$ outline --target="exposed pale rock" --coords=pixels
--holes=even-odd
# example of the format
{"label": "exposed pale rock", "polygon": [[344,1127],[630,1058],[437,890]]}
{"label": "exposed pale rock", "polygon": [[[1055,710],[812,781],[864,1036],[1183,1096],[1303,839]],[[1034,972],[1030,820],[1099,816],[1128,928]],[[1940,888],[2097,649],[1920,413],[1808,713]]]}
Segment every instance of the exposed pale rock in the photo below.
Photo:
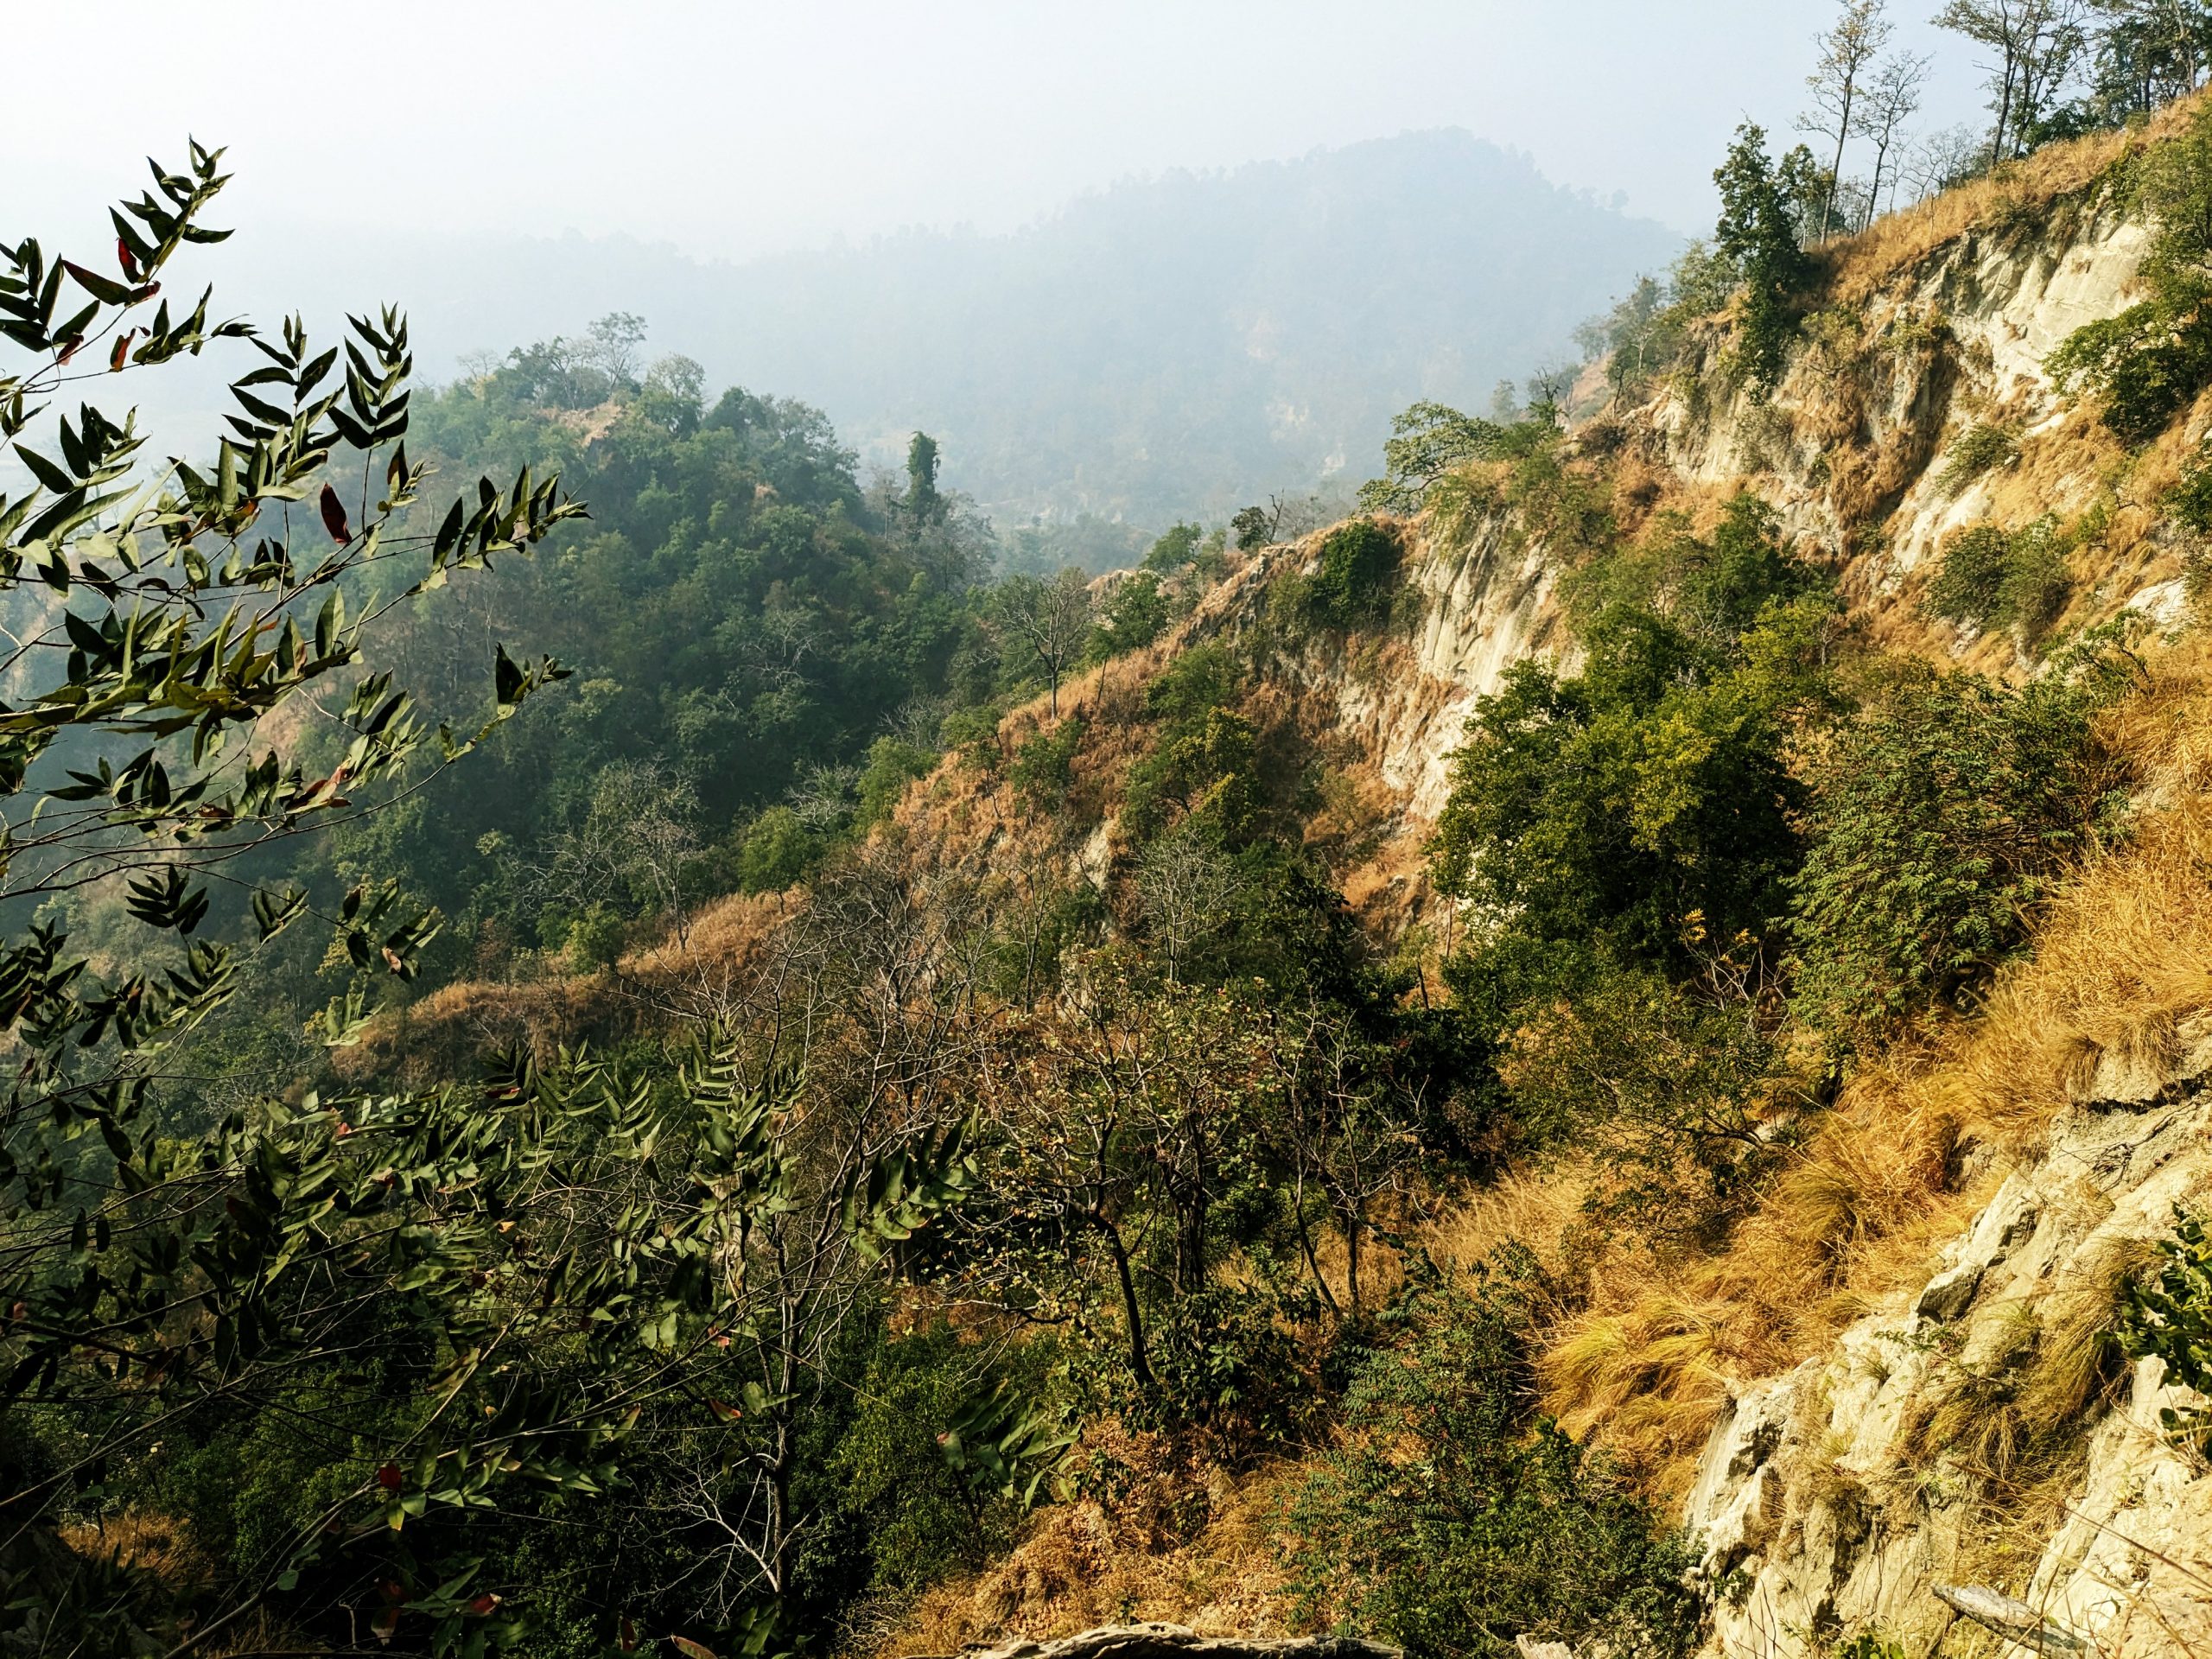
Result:
{"label": "exposed pale rock", "polygon": [[1103,1627],[1047,1643],[1019,1640],[993,1648],[966,1649],[974,1659],[1402,1659],[1402,1649],[1348,1637],[1271,1638],[1203,1636],[1186,1627],[1158,1622]]}

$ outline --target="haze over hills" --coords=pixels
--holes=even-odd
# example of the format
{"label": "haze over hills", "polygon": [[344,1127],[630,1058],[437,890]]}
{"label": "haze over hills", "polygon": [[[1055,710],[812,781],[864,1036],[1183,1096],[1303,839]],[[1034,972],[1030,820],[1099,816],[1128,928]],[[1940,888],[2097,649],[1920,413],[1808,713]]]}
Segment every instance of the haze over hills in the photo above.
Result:
{"label": "haze over hills", "polygon": [[[681,352],[701,361],[710,389],[734,383],[819,404],[866,461],[894,466],[917,427],[942,440],[947,484],[973,493],[1001,524],[1085,512],[1155,526],[1187,513],[1218,518],[1266,493],[1374,474],[1390,416],[1418,397],[1483,408],[1500,378],[1519,378],[1568,353],[1573,327],[1680,249],[1675,233],[1545,180],[1529,159],[1458,130],[1423,131],[1210,175],[1176,174],[1114,186],[1012,236],[918,230],[861,245],[728,264],[619,238],[387,245],[352,266],[346,281],[408,296],[425,368],[444,376],[470,351],[504,352],[621,308],[651,325],[647,353]],[[271,291],[296,297],[332,283],[300,251],[264,271]]]}

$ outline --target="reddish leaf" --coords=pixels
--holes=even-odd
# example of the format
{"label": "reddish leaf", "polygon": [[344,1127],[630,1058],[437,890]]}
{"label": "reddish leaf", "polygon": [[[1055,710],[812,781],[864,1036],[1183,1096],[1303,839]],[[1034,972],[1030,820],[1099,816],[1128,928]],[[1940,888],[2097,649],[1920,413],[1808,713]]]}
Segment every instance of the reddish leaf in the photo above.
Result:
{"label": "reddish leaf", "polygon": [[321,517],[327,529],[339,545],[343,546],[350,543],[353,537],[344,505],[334,489],[327,483],[321,489],[319,504]]}
{"label": "reddish leaf", "polygon": [[620,1622],[618,1646],[622,1652],[632,1652],[636,1650],[638,1644],[638,1636],[634,1619],[626,1617]]}
{"label": "reddish leaf", "polygon": [[117,251],[119,265],[126,277],[135,283],[139,280],[140,273],[136,258],[127,243],[119,236],[117,240]]}
{"label": "reddish leaf", "polygon": [[386,1491],[397,1491],[403,1484],[403,1472],[397,1465],[387,1463],[377,1471],[377,1479],[380,1486]]}
{"label": "reddish leaf", "polygon": [[671,1636],[669,1639],[675,1650],[685,1659],[717,1659],[713,1650],[700,1643],[681,1636]]}
{"label": "reddish leaf", "polygon": [[710,1410],[717,1418],[726,1421],[737,1421],[743,1414],[740,1409],[718,1399],[709,1398],[708,1402]]}
{"label": "reddish leaf", "polygon": [[372,1620],[371,1629],[381,1643],[388,1645],[396,1629],[399,1616],[399,1609],[395,1605],[384,1610]]}
{"label": "reddish leaf", "polygon": [[111,351],[110,363],[111,372],[119,372],[124,367],[130,342],[137,330],[126,330],[124,334],[118,339]]}
{"label": "reddish leaf", "polygon": [[495,1593],[486,1593],[478,1596],[467,1605],[466,1612],[471,1617],[484,1617],[493,1611],[499,1604],[502,1599]]}
{"label": "reddish leaf", "polygon": [[84,335],[80,333],[72,334],[61,346],[58,360],[59,365],[67,365],[84,343]]}

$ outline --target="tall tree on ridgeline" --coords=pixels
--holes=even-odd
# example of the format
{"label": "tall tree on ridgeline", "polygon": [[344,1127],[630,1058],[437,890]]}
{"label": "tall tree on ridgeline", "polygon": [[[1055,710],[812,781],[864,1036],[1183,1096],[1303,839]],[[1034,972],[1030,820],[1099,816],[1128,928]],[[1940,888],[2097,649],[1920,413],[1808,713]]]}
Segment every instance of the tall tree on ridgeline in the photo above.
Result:
{"label": "tall tree on ridgeline", "polygon": [[2048,112],[2056,93],[2087,46],[2084,0],[1950,0],[1933,20],[1936,26],[1961,35],[1991,51],[1993,60],[1984,64],[1995,118],[1988,151],[1992,164],[2023,152],[2038,120]]}
{"label": "tall tree on ridgeline", "polygon": [[1819,39],[1821,55],[1814,73],[1806,79],[1814,107],[1799,119],[1799,130],[1834,138],[1834,145],[1817,234],[1825,239],[1834,222],[1835,200],[1841,183],[1843,158],[1849,138],[1860,130],[1863,115],[1859,105],[1868,69],[1889,41],[1892,28],[1885,16],[1886,0],[1846,0],[1835,23]]}
{"label": "tall tree on ridgeline", "polygon": [[908,483],[906,506],[916,524],[932,524],[944,516],[944,506],[937,482],[939,463],[939,448],[935,438],[918,429],[911,436],[906,464]]}
{"label": "tall tree on ridgeline", "polygon": [[1889,165],[1892,151],[1902,138],[1904,124],[1920,109],[1923,87],[1931,59],[1904,52],[1879,64],[1866,86],[1862,130],[1875,146],[1875,160],[1862,226],[1871,223],[1880,209],[1881,189],[1886,181],[1895,192],[1895,170]]}
{"label": "tall tree on ridgeline", "polygon": [[1791,327],[1790,306],[1812,277],[1813,264],[1801,243],[1802,212],[1817,181],[1809,176],[1814,164],[1801,145],[1776,166],[1767,155],[1764,129],[1748,122],[1739,127],[1723,165],[1713,175],[1723,204],[1714,232],[1715,249],[1729,263],[1745,286],[1741,334],[1743,356],[1755,385],[1769,388],[1778,376]]}

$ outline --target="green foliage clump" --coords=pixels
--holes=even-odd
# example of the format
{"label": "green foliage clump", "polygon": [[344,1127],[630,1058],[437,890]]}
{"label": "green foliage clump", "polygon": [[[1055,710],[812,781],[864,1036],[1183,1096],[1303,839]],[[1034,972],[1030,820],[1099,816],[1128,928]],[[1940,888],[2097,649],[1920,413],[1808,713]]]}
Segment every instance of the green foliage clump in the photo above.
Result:
{"label": "green foliage clump", "polygon": [[1128,575],[1116,587],[1104,608],[1104,614],[1085,652],[1087,659],[1096,662],[1153,644],[1165,632],[1174,613],[1173,600],[1164,589],[1159,574],[1149,569]]}
{"label": "green foliage clump", "polygon": [[1336,631],[1347,631],[1375,623],[1388,613],[1403,554],[1397,534],[1366,518],[1343,524],[1322,539],[1316,569],[1287,590],[1294,612],[1310,626]]}
{"label": "green foliage clump", "polygon": [[1983,626],[1998,618],[2004,607],[2011,537],[1999,525],[1984,524],[1961,533],[1945,548],[1936,574],[1929,583],[1923,604],[1930,614],[1947,620]]}
{"label": "green foliage clump", "polygon": [[1515,664],[1501,691],[1478,702],[1433,843],[1440,885],[1501,919],[1492,946],[1510,936],[1542,944],[1555,961],[1601,950],[1633,962],[1685,964],[1706,938],[1763,933],[1781,910],[1781,885],[1798,852],[1792,819],[1801,797],[1784,756],[1787,714],[1807,694],[1802,661],[1829,607],[1815,574],[1786,552],[1770,510],[1745,495],[1709,543],[1682,533],[1592,569],[1578,588],[1586,666],[1572,679],[1538,662]]}
{"label": "green foliage clump", "polygon": [[1386,476],[1362,485],[1359,505],[1370,511],[1417,512],[1425,505],[1432,486],[1471,461],[1495,458],[1506,441],[1507,427],[1467,415],[1441,404],[1425,400],[1415,403],[1393,419],[1391,437],[1384,442]]}
{"label": "green foliage clump", "polygon": [[2030,918],[2064,865],[2113,825],[2121,801],[2118,763],[2097,739],[2095,715],[2125,683],[2126,658],[2088,648],[2018,690],[1970,674],[1911,671],[1848,723],[1817,761],[1809,817],[1810,851],[1790,887],[1799,1001],[1814,1019],[1842,1033],[1874,1031],[1970,990],[2024,940]]}
{"label": "green foliage clump", "polygon": [[814,869],[825,849],[823,841],[789,806],[775,805],[762,812],[754,821],[741,846],[737,863],[742,891],[751,893],[779,892],[801,881]]}
{"label": "green foliage clump", "polygon": [[1754,391],[1770,390],[1781,375],[1789,343],[1796,334],[1797,301],[1811,283],[1816,269],[1802,245],[1804,213],[1818,194],[1817,169],[1802,145],[1788,153],[1778,166],[1768,159],[1764,130],[1748,121],[1738,128],[1724,163],[1713,175],[1723,204],[1713,238],[1716,252],[1730,264],[1742,288],[1742,308],[1738,331],[1738,355]]}
{"label": "green foliage clump", "polygon": [[2046,366],[2062,390],[2087,389],[2102,399],[2101,421],[2125,442],[2141,445],[2156,437],[2212,377],[2212,319],[2203,315],[2203,297],[2193,296],[2179,302],[2162,296],[2079,328],[2050,354]]}
{"label": "green foliage clump", "polygon": [[2164,505],[2177,521],[2201,536],[2212,534],[2212,452],[2202,452],[2185,469],[2164,499]]}
{"label": "green foliage clump", "polygon": [[1554,448],[1560,434],[1554,410],[1543,405],[1520,418],[1497,422],[1471,416],[1442,404],[1426,400],[1415,403],[1393,419],[1391,437],[1384,445],[1386,475],[1362,485],[1358,497],[1360,506],[1370,512],[1414,512],[1436,504],[1436,488],[1475,461],[1515,460]]}
{"label": "green foliage clump", "polygon": [[579,972],[589,972],[615,966],[627,941],[630,928],[621,917],[602,906],[594,906],[569,922],[564,938],[564,953],[571,968]]}
{"label": "green foliage clump", "polygon": [[938,752],[899,736],[888,734],[877,738],[868,748],[858,785],[859,803],[856,823],[862,828],[887,817],[910,783],[927,776],[937,762]]}
{"label": "green foliage clump", "polygon": [[2010,464],[2018,453],[2018,435],[2011,428],[1977,423],[1952,446],[1936,477],[1936,486],[1945,496],[1955,498],[1976,480],[1999,467]]}
{"label": "green foliage clump", "polygon": [[1979,524],[1959,536],[1947,548],[1922,602],[1929,613],[1943,620],[1980,628],[2012,626],[2029,643],[2041,637],[2063,609],[2071,588],[2064,561],[2072,542],[2048,516],[2010,533],[1993,524]]}
{"label": "green foliage clump", "polygon": [[[2159,1267],[2154,1279],[2129,1286],[2120,1325],[2120,1338],[2127,1352],[2137,1357],[2155,1355],[2164,1363],[2166,1382],[2212,1395],[2212,1231],[2203,1217],[2176,1207],[2176,1236],[2158,1242]],[[2212,1411],[2162,1408],[2161,1421],[2169,1432],[2202,1448],[2212,1436]]]}
{"label": "green foliage clump", "polygon": [[1141,569],[1158,575],[1173,575],[1195,562],[1204,534],[1202,525],[1179,521],[1155,540],[1147,552]]}
{"label": "green foliage clump", "polygon": [[1606,963],[1584,971],[1567,995],[1527,1010],[1507,1041],[1500,1068],[1513,1090],[1517,1124],[1525,1138],[1540,1146],[1571,1147],[1594,1157],[1609,1179],[1592,1207],[1633,1219],[1643,1236],[1712,1246],[1784,1150],[1766,1130],[1764,1113],[1788,1059],[1772,1012],[1726,982],[1750,968],[1749,953],[1722,953],[1711,973],[1686,985],[1650,969]]}
{"label": "green foliage clump", "polygon": [[824,1463],[825,1486],[834,1496],[834,1527],[849,1536],[853,1554],[864,1556],[865,1587],[872,1592],[912,1595],[957,1569],[974,1570],[1008,1541],[1025,1505],[1011,1478],[1018,1468],[1023,1486],[1050,1469],[1050,1457],[1001,1457],[1000,1442],[1011,1439],[1016,1452],[1043,1449],[1045,1437],[1014,1433],[1030,1421],[1020,1412],[1007,1424],[1009,1397],[989,1388],[984,1362],[953,1331],[940,1323],[893,1339],[874,1332],[850,1413]]}
{"label": "green foliage clump", "polygon": [[1647,1659],[1680,1659],[1697,1645],[1703,1606],[1684,1580],[1693,1556],[1621,1474],[1527,1408],[1533,1389],[1519,1332],[1497,1294],[1424,1289],[1395,1311],[1395,1322],[1414,1326],[1401,1345],[1366,1351],[1344,1401],[1346,1446],[1328,1455],[1296,1492],[1292,1514],[1300,1534],[1295,1586],[1308,1617],[1325,1612],[1402,1644],[1418,1659],[1510,1659],[1521,1635]]}
{"label": "green foliage clump", "polygon": [[1017,751],[1008,778],[1018,797],[1030,810],[1055,810],[1064,804],[1074,780],[1073,762],[1085,734],[1086,723],[1083,717],[1071,715],[1048,732],[1041,732],[1026,740]]}

